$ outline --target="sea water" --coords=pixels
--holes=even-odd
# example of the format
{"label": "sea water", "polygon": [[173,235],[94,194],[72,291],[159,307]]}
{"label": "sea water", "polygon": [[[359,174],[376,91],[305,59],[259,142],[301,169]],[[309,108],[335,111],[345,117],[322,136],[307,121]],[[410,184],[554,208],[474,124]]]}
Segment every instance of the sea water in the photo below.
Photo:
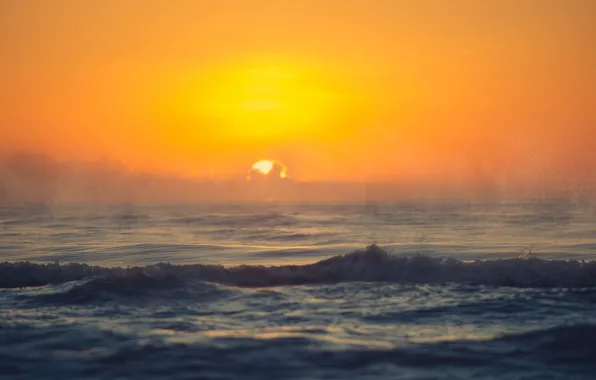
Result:
{"label": "sea water", "polygon": [[588,201],[537,200],[518,202],[425,202],[362,204],[319,204],[115,205],[41,205],[1,206],[0,211],[0,338],[0,378],[191,379],[447,379],[462,378],[545,379],[596,378],[596,261],[596,204]]}

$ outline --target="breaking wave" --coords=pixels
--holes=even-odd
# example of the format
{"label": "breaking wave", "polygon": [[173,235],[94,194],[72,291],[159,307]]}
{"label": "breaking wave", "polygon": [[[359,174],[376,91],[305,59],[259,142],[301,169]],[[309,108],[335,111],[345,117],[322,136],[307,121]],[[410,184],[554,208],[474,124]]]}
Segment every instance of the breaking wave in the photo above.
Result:
{"label": "breaking wave", "polygon": [[253,287],[311,284],[329,284],[343,282],[356,282],[425,283],[429,284],[446,283],[462,283],[495,286],[530,287],[596,287],[596,262],[553,260],[545,260],[532,257],[524,258],[466,262],[454,259],[437,258],[422,255],[410,256],[394,256],[374,244],[365,249],[304,265],[263,266],[245,265],[230,267],[203,264],[185,265],[160,264],[129,268],[92,266],[78,263],[60,264],[40,264],[28,262],[0,263],[0,288],[31,287],[87,279],[97,283],[109,284],[136,283],[140,286],[148,284],[155,286],[178,284],[188,281],[202,281],[234,286]]}

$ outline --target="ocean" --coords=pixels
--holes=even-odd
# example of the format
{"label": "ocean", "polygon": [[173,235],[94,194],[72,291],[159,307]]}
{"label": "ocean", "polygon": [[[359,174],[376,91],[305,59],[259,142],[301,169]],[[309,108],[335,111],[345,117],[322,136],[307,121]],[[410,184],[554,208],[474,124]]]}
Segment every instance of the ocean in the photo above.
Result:
{"label": "ocean", "polygon": [[593,379],[596,373],[596,202],[581,200],[536,200],[491,202],[420,202],[349,204],[290,204],[276,203],[192,205],[4,205],[0,211],[0,378],[20,379]]}

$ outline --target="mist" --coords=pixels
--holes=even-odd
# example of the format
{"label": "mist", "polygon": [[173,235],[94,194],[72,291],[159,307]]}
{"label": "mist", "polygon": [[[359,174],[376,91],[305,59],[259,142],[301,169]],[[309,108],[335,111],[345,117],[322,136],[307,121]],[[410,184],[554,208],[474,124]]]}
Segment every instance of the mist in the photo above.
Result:
{"label": "mist", "polygon": [[154,203],[159,204],[178,203],[249,202],[261,201],[274,202],[358,202],[436,200],[494,200],[544,198],[582,199],[596,197],[594,168],[586,165],[569,165],[571,169],[560,167],[563,162],[551,161],[551,165],[536,169],[530,149],[525,161],[509,163],[510,167],[496,166],[489,161],[478,160],[441,175],[426,176],[422,173],[415,177],[391,181],[372,180],[352,181],[299,181],[291,178],[280,179],[272,177],[249,181],[244,173],[224,179],[213,179],[150,173],[131,170],[120,161],[112,160],[84,161],[61,161],[45,153],[25,152],[17,153],[0,158],[0,203],[45,203],[52,204],[75,203]]}

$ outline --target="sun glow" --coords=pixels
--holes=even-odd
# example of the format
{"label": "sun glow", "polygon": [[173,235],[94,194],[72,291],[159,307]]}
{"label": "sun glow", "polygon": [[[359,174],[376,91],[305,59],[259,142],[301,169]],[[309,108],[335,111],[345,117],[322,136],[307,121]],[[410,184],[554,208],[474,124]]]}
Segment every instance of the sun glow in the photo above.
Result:
{"label": "sun glow", "polygon": [[342,113],[345,102],[346,95],[340,91],[334,90],[329,81],[329,77],[316,70],[289,63],[256,63],[219,71],[219,75],[214,75],[206,87],[204,100],[201,104],[203,114],[218,122],[218,131],[226,137],[266,142],[282,140],[288,137],[294,138],[302,136],[327,135],[330,127],[338,124],[332,122],[336,115]]}

